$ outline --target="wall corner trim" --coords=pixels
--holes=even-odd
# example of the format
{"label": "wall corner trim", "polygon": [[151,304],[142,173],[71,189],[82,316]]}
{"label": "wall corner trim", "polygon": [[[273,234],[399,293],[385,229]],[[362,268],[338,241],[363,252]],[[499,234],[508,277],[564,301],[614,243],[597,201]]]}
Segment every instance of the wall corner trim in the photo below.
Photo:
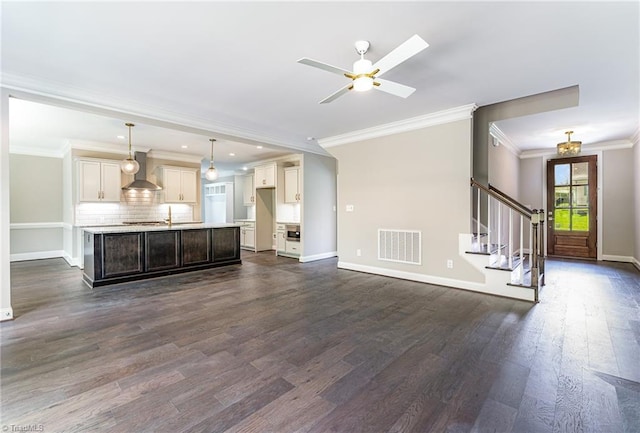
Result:
{"label": "wall corner trim", "polygon": [[437,125],[471,118],[473,113],[478,107],[475,103],[428,114],[355,131],[330,137],[320,139],[316,140],[321,147],[326,148],[360,141],[424,128]]}
{"label": "wall corner trim", "polygon": [[489,134],[498,140],[500,144],[501,144],[512,153],[517,156],[520,156],[521,152],[520,150],[502,130],[492,122],[489,129]]}
{"label": "wall corner trim", "polygon": [[12,308],[3,308],[1,309],[0,310],[0,321],[14,320],[13,312]]}

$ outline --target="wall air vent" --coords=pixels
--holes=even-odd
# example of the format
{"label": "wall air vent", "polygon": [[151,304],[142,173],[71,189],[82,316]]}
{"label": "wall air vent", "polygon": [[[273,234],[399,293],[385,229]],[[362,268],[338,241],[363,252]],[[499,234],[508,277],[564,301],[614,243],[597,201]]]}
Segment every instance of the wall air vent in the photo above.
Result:
{"label": "wall air vent", "polygon": [[398,230],[378,229],[378,259],[380,260],[420,265],[421,263],[421,231],[403,230]]}

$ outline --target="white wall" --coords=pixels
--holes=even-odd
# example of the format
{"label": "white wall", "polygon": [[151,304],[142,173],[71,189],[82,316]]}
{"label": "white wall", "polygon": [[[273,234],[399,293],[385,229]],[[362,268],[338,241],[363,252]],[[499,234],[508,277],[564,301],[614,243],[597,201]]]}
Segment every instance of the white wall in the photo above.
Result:
{"label": "white wall", "polygon": [[0,126],[1,124],[0,147],[0,320],[8,320],[13,318],[13,310],[11,304],[10,263],[10,177],[9,150],[9,92],[4,88],[0,88]]}
{"label": "white wall", "polygon": [[640,270],[640,134],[636,133],[633,143],[633,172],[634,180],[633,178],[634,190],[634,227],[635,232],[634,253],[634,263]]}
{"label": "white wall", "polygon": [[[483,276],[459,256],[458,245],[459,233],[470,233],[470,192],[469,181],[471,174],[471,118],[397,134],[331,147],[327,149],[338,161],[338,254],[341,267],[366,269],[389,274],[388,270],[410,273],[418,276],[421,281],[439,281],[455,287],[463,286],[455,281],[484,282]],[[422,265],[417,265],[378,260],[377,251],[378,229],[417,230],[422,231]],[[454,269],[448,269],[446,265],[449,259],[454,260]],[[354,206],[353,212],[346,212],[346,205]]]}

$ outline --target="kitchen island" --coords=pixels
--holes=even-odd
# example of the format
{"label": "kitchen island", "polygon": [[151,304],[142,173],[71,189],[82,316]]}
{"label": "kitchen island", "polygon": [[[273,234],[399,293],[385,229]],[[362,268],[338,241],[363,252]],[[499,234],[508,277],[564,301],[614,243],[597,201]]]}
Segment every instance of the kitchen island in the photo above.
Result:
{"label": "kitchen island", "polygon": [[240,254],[240,227],[236,224],[208,224],[197,223],[193,224],[105,226],[83,228],[84,264],[83,279],[91,288],[117,283],[241,263]]}

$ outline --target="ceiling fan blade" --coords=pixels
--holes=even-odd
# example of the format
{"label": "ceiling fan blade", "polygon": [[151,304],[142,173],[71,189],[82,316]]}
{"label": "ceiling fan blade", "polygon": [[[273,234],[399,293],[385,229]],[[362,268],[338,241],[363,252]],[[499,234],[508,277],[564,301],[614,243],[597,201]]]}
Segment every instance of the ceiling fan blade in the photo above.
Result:
{"label": "ceiling fan blade", "polygon": [[373,69],[377,68],[381,70],[377,75],[378,77],[382,75],[401,63],[428,47],[430,45],[419,36],[414,35],[373,65]]}
{"label": "ceiling fan blade", "polygon": [[341,88],[337,91],[320,101],[319,103],[322,104],[331,102],[349,91],[353,87],[353,83],[349,83],[349,84]]}
{"label": "ceiling fan blade", "polygon": [[397,96],[404,98],[406,98],[412,94],[416,89],[408,86],[397,83],[392,81],[376,78],[375,81],[381,84],[378,86],[374,86],[375,89]]}
{"label": "ceiling fan blade", "polygon": [[351,71],[346,70],[321,62],[305,57],[298,60],[297,62],[303,64],[318,68],[326,71],[338,74],[338,75],[351,74]]}

